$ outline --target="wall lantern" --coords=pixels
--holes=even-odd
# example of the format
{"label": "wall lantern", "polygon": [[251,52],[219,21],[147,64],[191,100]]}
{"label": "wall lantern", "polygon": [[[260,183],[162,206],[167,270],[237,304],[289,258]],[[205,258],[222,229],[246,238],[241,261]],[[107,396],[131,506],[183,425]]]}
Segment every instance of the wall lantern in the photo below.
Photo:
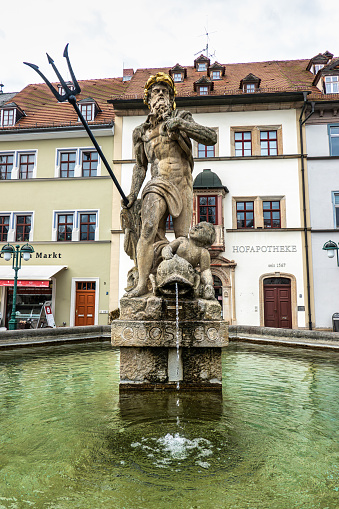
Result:
{"label": "wall lantern", "polygon": [[339,250],[338,244],[333,241],[330,240],[326,242],[325,243],[322,249],[326,251],[327,251],[328,257],[330,258],[334,258],[334,254],[336,251],[337,262],[337,266],[339,266],[338,253],[338,248]]}

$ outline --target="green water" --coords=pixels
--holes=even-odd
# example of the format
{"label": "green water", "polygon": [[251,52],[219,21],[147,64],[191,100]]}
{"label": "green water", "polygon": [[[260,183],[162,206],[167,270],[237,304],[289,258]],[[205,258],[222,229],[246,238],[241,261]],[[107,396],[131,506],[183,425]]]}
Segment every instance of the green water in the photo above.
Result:
{"label": "green water", "polygon": [[339,507],[339,354],[262,346],[231,345],[223,355],[223,400],[214,395],[147,394],[126,396],[119,401],[118,384],[119,354],[106,343],[87,344],[0,351],[0,426],[1,434],[0,457],[0,508],[99,509],[217,509],[221,508],[332,509]]}

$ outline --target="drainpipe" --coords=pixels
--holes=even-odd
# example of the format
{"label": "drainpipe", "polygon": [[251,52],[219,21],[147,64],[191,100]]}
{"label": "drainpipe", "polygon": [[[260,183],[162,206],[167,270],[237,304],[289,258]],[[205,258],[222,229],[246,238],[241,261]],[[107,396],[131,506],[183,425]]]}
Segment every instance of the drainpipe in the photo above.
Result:
{"label": "drainpipe", "polygon": [[[303,131],[303,126],[309,118],[313,115],[315,106],[315,102],[311,102],[311,103],[307,101],[307,96],[309,92],[303,91],[304,101],[301,113],[299,119],[300,136],[301,154],[301,170],[302,184],[303,216],[304,228],[303,226],[305,247],[306,263],[306,278],[308,313],[308,324],[309,330],[312,330],[311,296],[310,295],[310,278],[309,255],[308,237],[307,233],[308,227],[307,223],[306,202],[305,175],[305,166],[304,162],[305,156],[304,152]],[[307,107],[310,103],[311,107],[311,111],[303,121],[303,116]]]}

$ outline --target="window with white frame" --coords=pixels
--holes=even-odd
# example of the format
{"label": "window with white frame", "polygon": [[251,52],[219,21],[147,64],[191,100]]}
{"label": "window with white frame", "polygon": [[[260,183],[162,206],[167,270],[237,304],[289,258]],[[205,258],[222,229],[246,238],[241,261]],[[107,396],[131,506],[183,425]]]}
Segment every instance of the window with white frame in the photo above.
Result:
{"label": "window with white frame", "polygon": [[7,242],[8,240],[8,236],[10,221],[10,216],[6,214],[0,214],[0,242]]}
{"label": "window with white frame", "polygon": [[334,75],[330,76],[325,76],[325,90],[326,94],[333,93],[339,93],[339,76],[335,76]]}
{"label": "window with white frame", "polygon": [[339,124],[335,125],[328,125],[329,142],[330,146],[330,155],[333,156],[339,156]]}
{"label": "window with white frame", "polygon": [[81,112],[86,121],[92,121],[94,120],[95,112],[95,107],[94,103],[80,103],[79,106]]}
{"label": "window with white frame", "polygon": [[12,177],[13,164],[14,158],[14,154],[0,154],[0,180],[10,180]]}
{"label": "window with white frame", "polygon": [[179,72],[174,72],[172,76],[174,82],[182,82],[183,80],[183,73]]}
{"label": "window with white frame", "polygon": [[339,228],[339,191],[337,192],[333,192],[332,194],[334,213],[334,224],[335,228]]}
{"label": "window with white frame", "polygon": [[0,153],[0,180],[26,179],[35,178],[36,176],[36,171],[37,151],[13,151],[15,152],[4,153]]}
{"label": "window with white frame", "polygon": [[61,213],[57,215],[57,241],[72,241],[72,235],[74,227],[74,215],[73,213],[67,214],[69,213]]}
{"label": "window with white frame", "polygon": [[205,95],[209,95],[209,87],[207,86],[199,86],[198,91],[200,96]]}
{"label": "window with white frame", "polygon": [[214,80],[220,80],[221,78],[221,71],[219,70],[215,70],[211,72],[211,79]]}
{"label": "window with white frame", "polygon": [[0,241],[7,242],[33,242],[33,222],[34,214],[32,211],[10,212],[6,211],[2,212],[0,210]]}
{"label": "window with white frame", "polygon": [[101,167],[101,161],[97,151],[87,148],[71,148],[69,149],[58,149],[56,157],[56,169],[55,176],[62,178],[85,177],[94,177],[100,175]]}
{"label": "window with white frame", "polygon": [[19,179],[28,179],[33,178],[34,174],[35,162],[35,154],[29,153],[27,154],[19,154]]}
{"label": "window with white frame", "polygon": [[10,108],[12,109],[3,109],[1,112],[1,126],[3,127],[12,126],[15,124],[16,114],[16,109],[14,108]]}
{"label": "window with white frame", "polygon": [[95,241],[99,239],[98,220],[98,210],[70,210],[66,211],[55,211],[53,221],[52,240],[60,242],[75,241]]}
{"label": "window with white frame", "polygon": [[201,62],[197,64],[197,71],[206,71],[207,69],[207,63],[205,62]]}

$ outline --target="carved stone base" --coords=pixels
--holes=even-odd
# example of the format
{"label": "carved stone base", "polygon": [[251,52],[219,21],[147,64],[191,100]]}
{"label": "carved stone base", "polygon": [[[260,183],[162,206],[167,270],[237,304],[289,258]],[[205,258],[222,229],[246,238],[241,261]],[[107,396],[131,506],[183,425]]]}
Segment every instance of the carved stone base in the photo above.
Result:
{"label": "carved stone base", "polygon": [[222,372],[221,365],[221,348],[228,345],[228,326],[226,322],[219,320],[181,321],[177,330],[175,321],[169,320],[165,321],[151,320],[144,321],[130,320],[115,320],[112,324],[112,345],[120,348],[120,390],[176,390],[179,382],[180,390],[203,390],[207,389],[221,391]]}

